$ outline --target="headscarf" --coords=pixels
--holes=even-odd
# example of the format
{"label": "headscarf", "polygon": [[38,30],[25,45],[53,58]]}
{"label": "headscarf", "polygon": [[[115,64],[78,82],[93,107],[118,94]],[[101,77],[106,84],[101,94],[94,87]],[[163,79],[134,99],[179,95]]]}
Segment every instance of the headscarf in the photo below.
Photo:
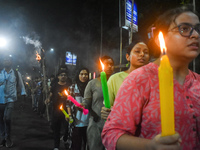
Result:
{"label": "headscarf", "polygon": [[[77,73],[76,76],[75,80],[77,84],[79,91],[82,97],[84,97],[84,92],[87,84],[89,80],[89,70],[87,68],[83,67],[84,68],[80,68]],[[81,82],[79,78],[79,75],[82,70],[86,70],[88,74],[88,80],[85,82]]]}

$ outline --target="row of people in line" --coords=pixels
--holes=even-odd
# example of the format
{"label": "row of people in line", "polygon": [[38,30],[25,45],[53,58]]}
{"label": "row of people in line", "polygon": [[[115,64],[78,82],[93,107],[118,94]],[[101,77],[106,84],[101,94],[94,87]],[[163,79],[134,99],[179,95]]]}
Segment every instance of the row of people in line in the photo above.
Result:
{"label": "row of people in line", "polygon": [[[130,68],[126,71],[114,75],[110,78],[113,72],[114,60],[110,57],[101,58],[106,67],[105,70],[107,76],[111,103],[113,106],[111,110],[104,107],[103,102],[103,96],[100,77],[89,81],[85,89],[84,95],[80,94],[80,87],[77,86],[80,95],[75,94],[75,98],[80,102],[77,96],[80,96],[82,100],[82,106],[90,110],[88,127],[83,130],[87,137],[87,145],[90,150],[102,150],[106,148],[107,150],[124,149],[182,149],[186,150],[191,149],[200,149],[200,137],[199,133],[200,129],[199,123],[200,105],[199,101],[200,81],[200,76],[188,69],[189,63],[200,53],[200,23],[197,14],[187,7],[180,7],[169,11],[159,17],[155,23],[154,36],[148,49],[147,45],[143,41],[139,40],[130,50],[130,54],[128,53],[126,58],[131,62]],[[173,135],[163,137],[161,134],[160,105],[159,90],[158,67],[160,63],[160,57],[161,55],[158,40],[158,33],[160,30],[164,33],[167,49],[167,55],[173,69],[174,81],[174,96],[175,118],[175,129],[177,132]],[[155,51],[154,55],[157,59],[147,65],[149,59],[149,48]],[[72,107],[69,102],[67,110],[71,116],[70,106]],[[81,136],[77,129],[76,135],[72,139]],[[65,73],[60,73],[60,79],[65,76]],[[55,145],[55,149],[59,149],[59,145]],[[60,109],[57,105],[55,109]],[[82,118],[77,118],[80,122]],[[76,140],[74,144],[79,144]],[[73,139],[72,141],[72,147],[73,149]],[[107,119],[106,124],[104,119]],[[59,111],[60,115],[63,114]],[[79,111],[76,115],[80,114]]]}
{"label": "row of people in line", "polygon": [[[55,150],[59,149],[61,125],[64,121],[65,127],[65,133],[63,139],[70,150],[71,147],[74,150],[81,150],[82,144],[84,150],[86,147],[91,150],[96,149],[104,149],[101,138],[101,134],[105,121],[103,115],[101,115],[101,110],[104,106],[103,101],[103,96],[101,83],[100,76],[90,81],[89,80],[89,70],[86,68],[82,68],[78,70],[75,78],[75,82],[71,85],[67,82],[67,72],[64,70],[60,70],[58,73],[58,82],[51,87],[50,94],[50,98],[45,102],[50,103],[52,100],[53,106],[52,121],[52,125],[54,133],[54,144]],[[114,89],[108,94],[112,95],[116,95],[117,91],[114,84],[119,88],[125,77],[132,71],[148,63],[150,58],[149,50],[146,43],[140,36],[135,38],[134,42],[127,47],[127,51],[126,58],[130,63],[128,70],[118,73],[112,76],[114,69],[114,61],[111,57],[107,56],[102,56],[101,60],[105,66],[105,72],[107,76],[108,82],[108,88],[113,87]],[[89,115],[83,115],[80,109],[77,108],[66,100],[66,98],[60,95],[64,90],[68,90],[70,95],[72,96],[87,109],[89,109]],[[68,125],[63,114],[62,113],[59,108],[62,104],[62,106],[68,106],[65,108],[71,117],[72,115],[75,123]],[[116,75],[117,75],[117,82],[112,82]],[[115,96],[111,96],[113,97],[111,104],[113,105],[114,100]]]}
{"label": "row of people in line", "polygon": [[[108,119],[105,124],[101,135],[103,143],[107,150],[116,150],[135,149],[140,150],[144,149],[155,150],[159,149],[178,150],[196,150],[200,149],[200,99],[199,101],[200,93],[200,75],[191,71],[188,69],[189,63],[199,55],[200,51],[200,22],[197,13],[193,11],[193,9],[189,7],[183,6],[168,11],[158,18],[154,25],[154,38],[149,42],[149,47],[155,55],[156,60],[130,73],[123,82],[118,91],[114,103],[114,105],[109,115],[106,114],[106,108],[103,109],[104,113],[104,117]],[[161,54],[158,39],[159,30],[163,32],[166,44],[167,50],[166,54],[173,69],[174,104],[175,128],[176,134],[165,136],[161,136],[160,98],[159,93],[159,86],[158,69],[160,62]]]}
{"label": "row of people in line", "polygon": [[[60,70],[58,73],[58,81],[51,87],[50,96],[46,103],[52,101],[53,105],[52,118],[52,125],[54,133],[54,150],[59,150],[61,123],[65,124],[66,131],[63,138],[68,149],[80,149],[83,140],[85,149],[86,146],[91,150],[102,150],[106,148],[109,150],[122,149],[181,149],[185,150],[192,149],[200,149],[200,137],[199,133],[200,129],[200,104],[199,100],[200,86],[200,76],[188,69],[188,65],[193,59],[197,57],[200,51],[200,23],[198,15],[187,7],[181,7],[169,11],[165,13],[155,22],[154,37],[148,47],[143,40],[139,39],[127,49],[126,59],[131,62],[128,70],[113,75],[114,66],[114,62],[112,58],[108,56],[100,58],[105,65],[105,70],[107,77],[111,104],[113,105],[112,109],[105,108],[103,104],[103,96],[100,77],[89,81],[88,74],[89,72],[85,67],[78,71],[76,80],[73,85],[67,81],[67,70]],[[164,33],[167,49],[167,55],[173,69],[174,81],[174,96],[175,118],[175,128],[177,132],[173,135],[162,137],[161,135],[160,106],[158,72],[158,67],[160,63],[160,50],[158,42],[158,33],[160,30]],[[0,76],[0,89],[1,95],[0,112],[0,124],[1,140],[0,146],[5,145],[10,148],[13,144],[10,138],[10,113],[13,108],[13,103],[16,99],[17,95],[17,83],[21,89],[21,94],[25,96],[23,85],[20,78],[19,82],[12,82],[16,77],[15,73],[10,67],[11,59],[5,59],[5,69],[2,70]],[[80,109],[76,108],[73,104],[60,94],[65,89],[69,90],[71,95],[86,108],[90,111],[89,116],[84,116]],[[74,124],[69,124],[67,120],[59,109],[61,104],[66,109],[68,113],[74,120]],[[154,57],[157,57],[156,61],[150,63],[146,65],[149,61],[149,49],[153,50]],[[20,73],[16,74],[20,77]]]}

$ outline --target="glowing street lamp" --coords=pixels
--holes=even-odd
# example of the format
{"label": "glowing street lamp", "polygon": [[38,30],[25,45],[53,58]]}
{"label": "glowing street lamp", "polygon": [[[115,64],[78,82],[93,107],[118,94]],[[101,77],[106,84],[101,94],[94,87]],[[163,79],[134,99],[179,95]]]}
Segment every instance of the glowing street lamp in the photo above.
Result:
{"label": "glowing street lamp", "polygon": [[55,49],[51,48],[50,51],[53,52],[54,50]]}
{"label": "glowing street lamp", "polygon": [[7,42],[5,38],[0,38],[0,47],[5,47],[7,44]]}

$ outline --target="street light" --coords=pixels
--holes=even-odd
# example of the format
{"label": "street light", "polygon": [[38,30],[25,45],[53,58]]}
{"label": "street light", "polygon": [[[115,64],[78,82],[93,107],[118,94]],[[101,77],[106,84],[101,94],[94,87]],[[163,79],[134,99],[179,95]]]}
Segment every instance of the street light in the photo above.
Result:
{"label": "street light", "polygon": [[0,47],[5,47],[7,44],[7,40],[4,38],[0,38]]}
{"label": "street light", "polygon": [[51,48],[50,51],[53,52],[54,50],[55,49]]}

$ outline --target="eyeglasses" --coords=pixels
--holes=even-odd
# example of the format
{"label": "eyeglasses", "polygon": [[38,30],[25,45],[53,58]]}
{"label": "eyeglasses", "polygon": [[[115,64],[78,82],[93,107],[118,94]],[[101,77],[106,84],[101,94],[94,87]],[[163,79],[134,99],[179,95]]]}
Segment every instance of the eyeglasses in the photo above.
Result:
{"label": "eyeglasses", "polygon": [[190,37],[192,34],[194,30],[199,34],[199,39],[200,37],[200,24],[197,24],[194,26],[188,23],[181,23],[181,24],[169,30],[168,32],[174,30],[176,28],[178,28],[180,34],[184,37]]}

